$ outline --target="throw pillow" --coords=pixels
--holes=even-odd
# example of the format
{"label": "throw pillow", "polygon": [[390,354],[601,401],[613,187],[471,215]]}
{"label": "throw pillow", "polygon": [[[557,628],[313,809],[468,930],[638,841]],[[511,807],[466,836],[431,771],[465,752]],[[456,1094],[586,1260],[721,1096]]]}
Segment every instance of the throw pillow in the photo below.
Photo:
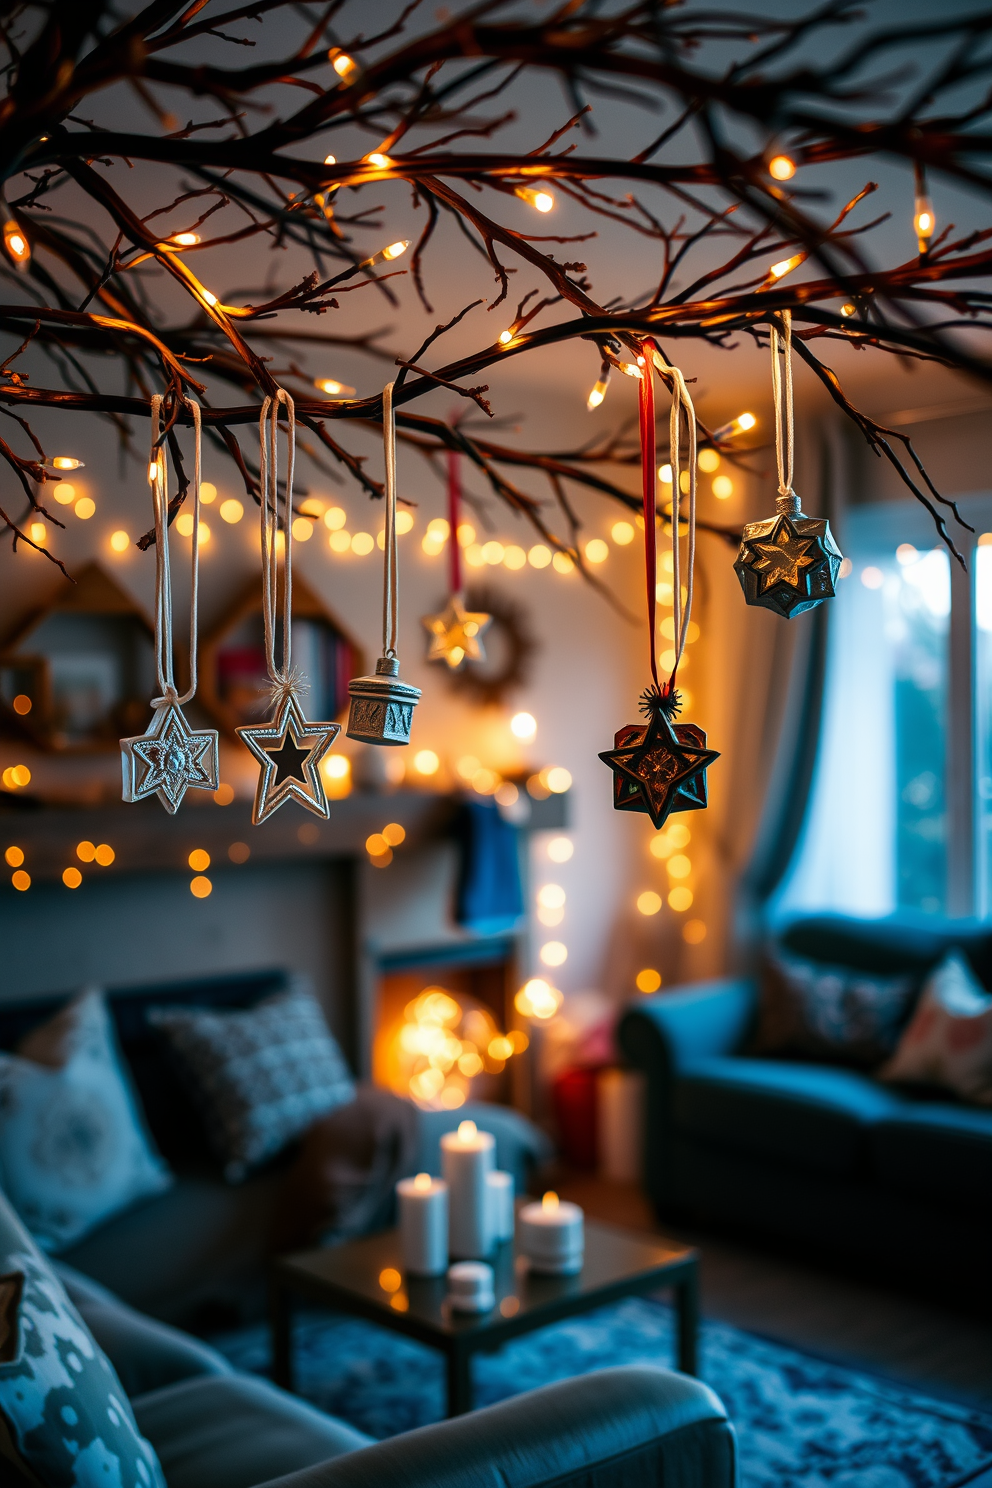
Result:
{"label": "throw pillow", "polygon": [[118,1050],[111,1017],[101,991],[88,989],[25,1038],[14,1054],[0,1051],[0,1184],[42,1247],[53,1252],[73,1244],[99,1224],[139,1200],[163,1191],[172,1182],[170,1171],[151,1145]]}
{"label": "throw pillow", "polygon": [[788,957],[776,952],[767,955],[755,1052],[788,1054],[840,1061],[869,1069],[881,1063],[893,1050],[910,1011],[915,988],[911,976],[881,976],[851,968]]}
{"label": "throw pillow", "polygon": [[317,1118],[354,1098],[355,1087],[344,1059],[313,994],[298,980],[288,991],[265,999],[246,1011],[218,1012],[194,1008],[152,1008],[146,1016],[166,1037],[181,1072],[201,1110],[214,1151],[223,1164],[229,1182],[241,1182],[249,1170],[277,1154]]}
{"label": "throw pillow", "polygon": [[884,1080],[928,1083],[944,1086],[968,1100],[992,1105],[992,997],[978,982],[963,955],[952,950],[927,978],[916,1010],[894,1054],[880,1073]]}
{"label": "throw pillow", "polygon": [[139,1432],[126,1395],[115,1372],[70,1301],[62,1285],[17,1218],[4,1196],[0,1193],[0,1273],[3,1344],[0,1354],[0,1480],[45,1484],[45,1488],[167,1488],[155,1451]]}

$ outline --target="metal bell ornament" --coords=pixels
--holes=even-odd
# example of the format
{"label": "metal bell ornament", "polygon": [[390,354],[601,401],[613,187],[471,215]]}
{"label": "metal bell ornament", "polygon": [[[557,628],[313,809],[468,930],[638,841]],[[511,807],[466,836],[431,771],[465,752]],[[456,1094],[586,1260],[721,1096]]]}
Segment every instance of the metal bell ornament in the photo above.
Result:
{"label": "metal bell ornament", "polygon": [[[694,410],[681,372],[664,364],[652,343],[646,341],[640,390],[640,419],[645,547],[645,567],[652,684],[641,696],[641,710],[648,718],[647,724],[626,725],[616,732],[614,748],[598,755],[614,772],[614,809],[648,814],[657,829],[675,812],[707,807],[707,767],[720,756],[707,747],[705,732],[695,724],[675,722],[681,703],[674,681],[684,648],[692,603],[696,502],[696,443]],[[671,519],[673,574],[673,616],[676,651],[671,677],[662,685],[658,680],[656,609],[657,560],[656,461],[653,368],[655,364],[672,377],[673,395],[670,430],[673,502]],[[683,609],[680,567],[679,529],[680,513],[680,418],[684,404],[689,430],[688,468],[689,480],[688,545],[685,604]]]}
{"label": "metal bell ornament", "polygon": [[[767,608],[786,618],[802,614],[835,595],[839,570],[843,560],[826,519],[808,517],[802,512],[799,498],[793,490],[793,415],[791,311],[782,311],[782,336],[774,322],[770,328],[779,490],[775,516],[746,524],[735,567],[747,604]],[[784,372],[779,360],[780,343],[784,351]]]}
{"label": "metal bell ornament", "polygon": [[377,661],[375,675],[351,679],[349,686],[351,700],[347,736],[357,741],[380,746],[400,746],[409,744],[413,710],[421,696],[421,690],[399,679],[399,661],[396,654],[398,623],[398,551],[396,527],[396,479],[395,424],[392,399],[394,386],[391,382],[383,390],[383,428],[385,463],[385,505],[383,625],[383,654]]}

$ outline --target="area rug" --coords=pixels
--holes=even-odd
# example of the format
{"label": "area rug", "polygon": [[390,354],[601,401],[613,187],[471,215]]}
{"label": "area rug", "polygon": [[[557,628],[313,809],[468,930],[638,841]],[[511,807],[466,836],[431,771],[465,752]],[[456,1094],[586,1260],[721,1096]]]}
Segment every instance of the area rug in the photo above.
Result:
{"label": "area rug", "polygon": [[[743,1488],[952,1488],[992,1463],[992,1414],[944,1403],[817,1359],[721,1323],[706,1322],[701,1331],[702,1376],[723,1401],[738,1433]],[[294,1329],[294,1363],[298,1391],[314,1404],[379,1439],[443,1418],[444,1373],[440,1355],[420,1344],[364,1322],[325,1313],[303,1313]],[[493,1354],[477,1356],[472,1365],[476,1404],[486,1405],[549,1382],[613,1365],[643,1363],[668,1365],[673,1357],[673,1317],[669,1307],[651,1300],[630,1299],[517,1339]],[[270,1364],[268,1332],[262,1325],[230,1333],[212,1340],[237,1368],[265,1374]]]}

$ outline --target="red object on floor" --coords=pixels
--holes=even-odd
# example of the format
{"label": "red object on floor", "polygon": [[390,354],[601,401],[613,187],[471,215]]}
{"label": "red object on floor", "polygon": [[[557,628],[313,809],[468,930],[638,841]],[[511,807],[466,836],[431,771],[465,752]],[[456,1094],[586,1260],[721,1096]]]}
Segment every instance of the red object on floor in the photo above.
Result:
{"label": "red object on floor", "polygon": [[602,1065],[571,1069],[559,1075],[553,1082],[552,1093],[561,1155],[567,1163],[578,1169],[596,1170],[598,1160],[597,1081]]}

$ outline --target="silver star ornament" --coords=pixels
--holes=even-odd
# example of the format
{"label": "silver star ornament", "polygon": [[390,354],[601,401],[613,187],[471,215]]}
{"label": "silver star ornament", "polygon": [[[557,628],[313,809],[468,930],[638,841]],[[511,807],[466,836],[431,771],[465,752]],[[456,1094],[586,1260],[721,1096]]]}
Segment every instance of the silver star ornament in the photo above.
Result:
{"label": "silver star ornament", "polygon": [[266,724],[240,726],[236,732],[262,767],[257,786],[253,810],[253,824],[257,826],[289,800],[293,800],[314,814],[326,819],[331,815],[318,766],[340,731],[340,724],[307,721],[295,696],[289,692],[280,704],[274,718]]}
{"label": "silver star ornament", "polygon": [[188,787],[214,791],[219,787],[219,743],[217,730],[192,730],[178,704],[166,701],[155,708],[150,726],[144,735],[121,739],[123,788],[123,800],[131,804],[156,794],[169,814],[175,814]]}

